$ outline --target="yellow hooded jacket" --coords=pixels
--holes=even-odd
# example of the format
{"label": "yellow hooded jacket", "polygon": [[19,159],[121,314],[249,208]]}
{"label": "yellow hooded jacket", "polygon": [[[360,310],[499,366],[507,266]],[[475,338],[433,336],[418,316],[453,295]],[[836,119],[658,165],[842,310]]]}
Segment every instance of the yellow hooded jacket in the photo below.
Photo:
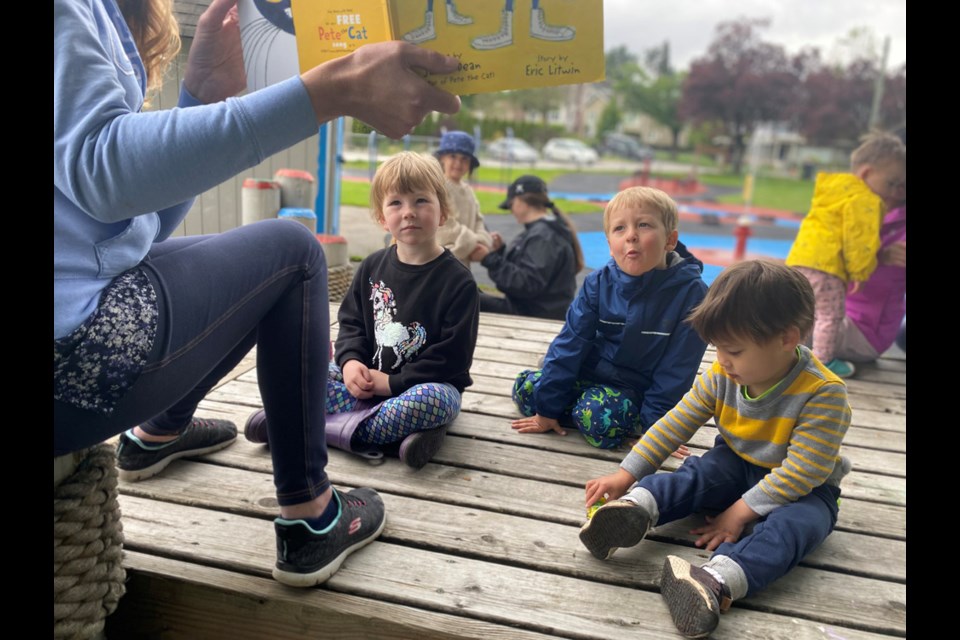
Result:
{"label": "yellow hooded jacket", "polygon": [[882,199],[872,192],[863,180],[852,174],[833,174],[821,173],[817,177],[811,209],[803,221],[786,260],[786,265],[807,267],[828,273],[846,281],[866,281],[877,265],[877,252],[880,247],[880,229],[885,209]]}

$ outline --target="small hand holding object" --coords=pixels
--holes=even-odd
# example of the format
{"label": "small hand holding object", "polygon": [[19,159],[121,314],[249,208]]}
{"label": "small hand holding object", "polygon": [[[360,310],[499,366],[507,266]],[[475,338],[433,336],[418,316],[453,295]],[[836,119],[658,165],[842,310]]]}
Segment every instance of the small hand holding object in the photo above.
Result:
{"label": "small hand holding object", "polygon": [[532,416],[512,421],[511,427],[517,430],[521,433],[540,433],[553,430],[561,435],[566,435],[566,431],[561,427],[556,419],[548,418],[538,415]]}
{"label": "small hand holding object", "polygon": [[713,517],[707,516],[707,525],[693,529],[690,533],[701,536],[694,542],[697,547],[704,547],[709,551],[713,551],[724,542],[735,543],[739,538],[746,524],[760,518],[758,514],[748,507],[742,498],[741,498],[718,516]]}
{"label": "small hand holding object", "polygon": [[344,381],[348,391],[355,397],[359,399],[371,398],[374,394],[374,382],[369,369],[358,360],[351,360],[344,364],[342,370]]}
{"label": "small hand holding object", "polygon": [[492,243],[491,251],[498,251],[504,244],[502,236],[497,232],[491,232]]}
{"label": "small hand holding object", "polygon": [[589,480],[586,484],[586,505],[588,508],[602,498],[609,500],[615,500],[623,496],[636,480],[630,473],[621,468],[614,473],[598,478]]}

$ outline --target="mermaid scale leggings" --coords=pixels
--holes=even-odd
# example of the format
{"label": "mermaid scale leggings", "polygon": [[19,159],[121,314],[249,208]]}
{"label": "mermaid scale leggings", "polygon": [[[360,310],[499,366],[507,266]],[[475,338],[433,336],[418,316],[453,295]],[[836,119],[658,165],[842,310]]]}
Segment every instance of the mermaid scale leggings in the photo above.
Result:
{"label": "mermaid scale leggings", "polygon": [[[445,383],[421,383],[413,386],[395,397],[386,400],[375,414],[360,424],[351,440],[356,443],[383,445],[401,441],[411,433],[437,428],[452,421],[459,414],[461,397],[455,388]],[[335,364],[330,363],[327,389],[326,410],[328,414],[340,413],[353,410],[358,400],[350,394],[343,382],[342,372]]]}
{"label": "mermaid scale leggings", "polygon": [[[639,407],[621,391],[615,388],[579,379],[575,384],[577,398],[570,406],[566,407],[560,419],[560,423],[575,424],[589,444],[598,448],[609,449],[618,447],[623,441],[639,432],[640,424]],[[534,397],[535,388],[542,375],[542,370],[523,370],[516,378],[513,389],[512,397],[519,411],[526,416],[531,416],[537,413]]]}

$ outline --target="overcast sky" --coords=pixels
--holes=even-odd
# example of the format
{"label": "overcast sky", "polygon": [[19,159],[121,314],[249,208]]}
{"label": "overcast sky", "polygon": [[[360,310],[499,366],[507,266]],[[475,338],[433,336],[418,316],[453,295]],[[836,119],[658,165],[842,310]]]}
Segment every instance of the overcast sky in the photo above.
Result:
{"label": "overcast sky", "polygon": [[673,66],[678,69],[687,69],[692,60],[705,54],[719,22],[740,18],[771,18],[771,25],[760,33],[765,41],[782,45],[790,55],[807,46],[817,46],[827,58],[835,51],[837,40],[857,27],[869,27],[875,36],[879,55],[885,35],[891,39],[888,70],[906,62],[906,0],[664,0],[604,0],[605,44],[606,51],[622,44],[637,53],[666,40],[670,42]]}

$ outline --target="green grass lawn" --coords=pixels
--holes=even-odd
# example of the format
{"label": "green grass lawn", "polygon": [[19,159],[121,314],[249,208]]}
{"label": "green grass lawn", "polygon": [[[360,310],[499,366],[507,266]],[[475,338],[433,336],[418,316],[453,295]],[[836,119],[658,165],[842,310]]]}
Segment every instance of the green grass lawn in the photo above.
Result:
{"label": "green grass lawn", "polygon": [[[756,178],[752,205],[805,213],[809,208],[815,182],[785,178],[761,176]],[[505,185],[517,177],[526,173],[532,173],[549,182],[558,176],[570,173],[570,169],[531,169],[514,167],[510,172],[497,168],[480,167],[474,174],[474,181]],[[743,204],[742,191],[744,176],[732,174],[703,174],[698,177],[704,184],[739,188],[740,192],[719,197],[718,202],[732,204]],[[369,207],[369,183],[342,181],[341,186],[341,205]],[[505,194],[477,190],[477,195],[482,213],[486,215],[505,214],[509,212],[497,208]],[[563,212],[573,214],[601,212],[603,207],[591,202],[556,199],[556,204]],[[354,168],[365,168],[367,163],[353,162],[346,165]],[[685,177],[673,174],[664,177]],[[624,173],[624,178],[630,174]]]}
{"label": "green grass lawn", "polygon": [[[369,208],[370,188],[367,182],[341,181],[341,205]],[[501,193],[482,191],[475,191],[480,205],[480,210],[485,215],[509,214],[510,212],[499,208],[499,204],[504,200],[505,192]],[[554,199],[555,203],[562,212],[571,214],[592,213],[602,212],[602,207],[595,203],[580,201],[573,201],[562,199]],[[542,177],[542,172],[536,173]]]}
{"label": "green grass lawn", "polygon": [[[786,178],[757,176],[751,205],[805,213],[809,208],[813,192],[814,182]],[[711,185],[739,187],[741,192],[718,197],[718,202],[732,204],[744,204],[742,189],[744,182],[744,176],[727,175],[706,175],[700,176],[701,182]]]}

